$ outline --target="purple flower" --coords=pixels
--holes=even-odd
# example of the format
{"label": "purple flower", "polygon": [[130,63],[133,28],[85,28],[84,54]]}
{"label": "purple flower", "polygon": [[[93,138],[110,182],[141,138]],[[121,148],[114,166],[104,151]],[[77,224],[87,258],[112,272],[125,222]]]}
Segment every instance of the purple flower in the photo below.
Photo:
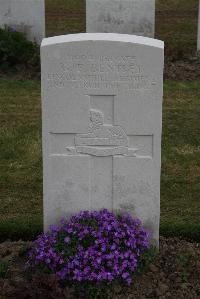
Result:
{"label": "purple flower", "polygon": [[149,248],[149,235],[141,225],[141,221],[133,218],[130,214],[118,216],[105,209],[100,211],[83,211],[73,216],[68,220],[62,219],[59,226],[51,226],[48,232],[41,235],[35,240],[33,247],[29,253],[28,265],[35,266],[46,267],[54,273],[61,280],[80,282],[84,281],[97,282],[111,282],[115,280],[123,280],[126,284],[131,284],[131,275],[136,270],[141,253],[145,250]]}
{"label": "purple flower", "polygon": [[124,272],[122,275],[122,278],[127,279],[125,278],[129,277],[129,273],[128,272]]}
{"label": "purple flower", "polygon": [[68,236],[64,238],[64,242],[67,243],[71,242],[70,241],[70,238]]}
{"label": "purple flower", "polygon": [[11,26],[13,27],[10,27],[10,31],[12,32],[16,32],[17,31],[15,27]]}

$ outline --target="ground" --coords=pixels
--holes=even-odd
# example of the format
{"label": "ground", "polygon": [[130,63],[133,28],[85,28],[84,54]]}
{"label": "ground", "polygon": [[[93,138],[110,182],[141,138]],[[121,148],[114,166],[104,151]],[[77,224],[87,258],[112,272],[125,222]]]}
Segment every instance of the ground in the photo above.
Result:
{"label": "ground", "polygon": [[[173,299],[177,298],[198,299],[200,295],[200,286],[199,282],[200,272],[200,247],[198,243],[191,243],[175,238],[165,238],[161,237],[160,242],[160,251],[155,260],[143,274],[135,277],[134,282],[129,288],[126,285],[124,288],[116,287],[112,298],[119,299],[143,299],[148,298]],[[25,268],[26,260],[25,251],[31,246],[31,242],[8,242],[0,244],[0,256],[1,260],[0,267],[0,292],[3,299],[12,298],[18,298],[23,299],[28,298],[47,299],[54,298],[58,299],[65,298],[78,299],[77,296],[73,296],[70,288],[62,289],[53,275],[45,274],[38,271],[30,271]]]}

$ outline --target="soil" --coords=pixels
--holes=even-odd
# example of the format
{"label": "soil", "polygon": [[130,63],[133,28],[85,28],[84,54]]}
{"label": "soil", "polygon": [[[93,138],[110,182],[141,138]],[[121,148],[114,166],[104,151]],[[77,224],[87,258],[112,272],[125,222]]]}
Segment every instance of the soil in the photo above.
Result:
{"label": "soil", "polygon": [[182,82],[191,81],[199,81],[200,79],[200,55],[198,56],[194,56],[194,57],[183,60],[173,62],[169,62],[165,63],[164,78],[164,79],[178,81],[184,81]]}
{"label": "soil", "polygon": [[[121,288],[116,289],[114,296],[111,298],[122,299],[143,299],[147,298],[174,299],[178,298],[191,299],[200,299],[200,243],[192,243],[176,238],[168,238],[160,237],[160,251],[154,261],[146,272],[135,279],[133,284],[129,287]],[[0,244],[0,257],[1,261],[0,266],[0,298],[18,298],[23,299],[27,298],[42,299],[47,299],[49,298],[56,299],[66,298],[79,299],[73,296],[71,288],[61,288],[55,277],[51,275],[35,271],[27,271],[25,267],[27,250],[31,247],[31,242],[22,242],[24,241],[13,242],[7,241]],[[5,271],[3,271],[3,264],[9,265]]]}

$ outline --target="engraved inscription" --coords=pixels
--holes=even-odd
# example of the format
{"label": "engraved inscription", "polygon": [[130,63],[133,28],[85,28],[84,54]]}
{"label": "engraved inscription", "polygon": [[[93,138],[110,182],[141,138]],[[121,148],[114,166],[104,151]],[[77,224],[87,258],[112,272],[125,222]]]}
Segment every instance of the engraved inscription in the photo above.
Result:
{"label": "engraved inscription", "polygon": [[122,56],[118,57],[108,56],[78,55],[67,55],[64,61],[59,62],[57,69],[54,73],[49,73],[47,77],[48,87],[51,88],[61,88],[66,87],[73,88],[94,89],[98,89],[102,88],[107,89],[117,89],[121,88],[132,89],[146,89],[151,87],[153,81],[156,81],[146,74],[137,60],[135,56]]}

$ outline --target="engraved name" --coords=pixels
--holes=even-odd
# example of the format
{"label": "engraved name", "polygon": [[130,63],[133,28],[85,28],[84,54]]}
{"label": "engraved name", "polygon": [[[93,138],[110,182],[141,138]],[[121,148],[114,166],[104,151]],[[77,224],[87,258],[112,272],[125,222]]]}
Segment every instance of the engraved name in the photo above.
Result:
{"label": "engraved name", "polygon": [[145,74],[141,66],[137,62],[135,56],[118,56],[120,57],[102,56],[96,57],[92,56],[82,55],[78,56],[69,55],[64,59],[67,61],[60,62],[58,66],[56,71],[47,75],[48,88],[62,88],[67,87],[72,88],[95,89],[117,89],[121,88],[134,89],[150,88],[152,84],[151,79],[148,75]]}

